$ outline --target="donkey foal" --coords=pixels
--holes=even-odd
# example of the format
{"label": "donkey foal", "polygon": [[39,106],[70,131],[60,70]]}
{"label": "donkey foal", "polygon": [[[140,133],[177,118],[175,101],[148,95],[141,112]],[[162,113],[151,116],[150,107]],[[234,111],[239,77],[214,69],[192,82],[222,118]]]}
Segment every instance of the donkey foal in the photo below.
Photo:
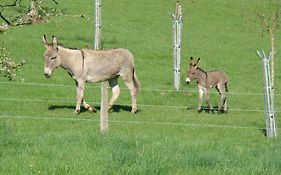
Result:
{"label": "donkey foal", "polygon": [[197,61],[195,61],[191,56],[189,64],[189,69],[187,73],[186,83],[191,83],[194,79],[197,81],[199,93],[198,102],[198,112],[202,112],[202,100],[204,93],[205,95],[205,99],[210,111],[214,112],[214,110],[210,102],[209,97],[209,92],[211,88],[215,87],[219,93],[220,95],[220,100],[218,108],[218,112],[227,112],[227,96],[228,88],[227,90],[228,79],[227,75],[224,72],[220,71],[211,71],[207,72],[199,68],[198,65],[200,59],[199,57]]}

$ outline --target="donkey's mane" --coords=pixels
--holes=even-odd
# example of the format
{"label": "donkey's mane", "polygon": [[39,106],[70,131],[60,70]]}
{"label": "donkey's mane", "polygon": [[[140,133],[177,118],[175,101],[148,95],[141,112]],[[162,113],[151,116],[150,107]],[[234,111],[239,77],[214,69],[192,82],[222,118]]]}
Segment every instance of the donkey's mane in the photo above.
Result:
{"label": "donkey's mane", "polygon": [[98,49],[92,48],[87,46],[83,48],[76,48],[70,47],[66,47],[63,45],[59,44],[58,46],[59,46],[66,49],[75,50],[79,50],[83,49],[90,50],[105,51],[107,51],[112,50],[117,48],[110,48],[106,49],[108,48],[104,49]]}
{"label": "donkey's mane", "polygon": [[204,70],[198,67],[196,69],[204,73],[205,74],[206,74],[208,73]]}
{"label": "donkey's mane", "polygon": [[59,46],[66,49],[75,50],[79,50],[79,48],[67,47],[61,44],[57,45]]}
{"label": "donkey's mane", "polygon": [[219,70],[206,71],[198,67],[197,66],[197,70],[198,70],[206,74],[209,72],[215,72]]}

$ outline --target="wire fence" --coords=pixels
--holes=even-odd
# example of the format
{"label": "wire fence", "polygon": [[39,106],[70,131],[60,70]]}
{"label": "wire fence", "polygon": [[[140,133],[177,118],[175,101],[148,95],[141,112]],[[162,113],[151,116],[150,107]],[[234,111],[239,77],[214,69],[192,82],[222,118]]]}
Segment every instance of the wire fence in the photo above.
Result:
{"label": "wire fence", "polygon": [[[107,121],[111,124],[128,125],[150,125],[155,126],[153,125],[162,126],[177,126],[193,128],[215,128],[236,129],[248,129],[259,130],[263,130],[266,128],[262,128],[251,126],[246,126],[226,125],[206,124],[189,123],[169,122],[146,121],[128,120],[117,120],[111,119]],[[50,120],[67,121],[88,122],[92,122],[99,123],[100,121],[99,119],[79,118],[71,118],[66,116],[62,116],[58,117],[50,116],[44,115],[46,116],[42,116],[16,115],[0,115],[0,119],[22,119],[43,120]]]}
{"label": "wire fence", "polygon": [[[0,100],[9,101],[13,101],[34,102],[38,102],[59,103],[71,103],[75,104],[75,100],[67,100],[47,99],[42,99],[14,98],[10,98],[0,97]],[[54,87],[69,87],[73,88],[76,87],[72,84],[73,85],[61,84],[55,84],[35,83],[28,83],[8,82],[0,82],[0,84],[18,85],[29,86],[33,86]],[[146,104],[138,104],[139,107],[163,108],[187,109],[197,109],[197,107],[195,106],[178,105],[174,105]],[[180,92],[185,93],[199,93],[195,90],[178,90],[180,91],[165,89],[155,89],[152,88],[148,89],[142,89],[142,91],[153,91],[161,93],[162,92],[173,92],[178,93]],[[260,108],[255,107],[253,108],[247,108],[241,109],[236,108],[231,108],[227,109],[230,111],[243,112],[264,112],[264,109],[260,109]],[[234,95],[253,96],[263,96],[263,94],[262,93],[258,93],[238,92],[232,92],[228,94],[230,94]],[[89,103],[96,105],[100,105],[100,102],[96,101],[90,101]],[[100,89],[100,86],[96,85],[91,86],[91,87]],[[130,104],[119,104],[121,103],[115,105],[130,106]],[[281,113],[281,111],[276,110],[275,113]],[[276,94],[277,96],[280,95],[281,97],[281,94]],[[125,89],[127,88],[122,88]]]}
{"label": "wire fence", "polygon": [[[76,101],[74,100],[65,100],[47,99],[37,99],[19,98],[6,98],[0,97],[0,100],[3,101],[12,101],[31,102],[35,102],[54,103],[67,103],[76,104]],[[139,107],[143,107],[158,108],[165,108],[184,109],[192,109],[196,110],[197,108],[196,106],[192,106],[174,105],[164,105],[146,104],[138,104]],[[264,110],[262,109],[241,109],[229,108],[228,111],[245,112],[264,112]],[[89,103],[96,105],[100,105],[100,102],[94,101],[86,101]],[[117,103],[114,105],[129,106],[131,105],[129,104],[127,104]],[[281,113],[281,111],[274,111],[277,113]]]}
{"label": "wire fence", "polygon": [[[221,125],[213,124],[199,124],[193,123],[173,122],[153,121],[121,120],[114,120],[110,119],[108,122],[112,124],[132,125],[130,124],[138,125],[147,124],[145,125],[178,126],[186,127],[209,128],[218,128],[241,129],[254,129],[263,130],[263,128],[248,126]],[[22,115],[0,115],[0,119],[14,118],[15,119],[22,119],[45,120],[51,120],[74,121],[98,122],[100,122],[100,119],[71,118],[64,116],[59,117],[49,116],[44,116]],[[46,103],[70,103],[75,105],[75,100],[46,99],[35,98],[29,99],[31,98],[10,98],[0,97],[0,101],[11,101],[28,102],[35,103],[39,102]],[[0,84],[18,85],[29,86],[55,87],[69,87],[74,88],[74,85],[60,84],[55,84],[33,83],[29,83],[7,82],[0,82]],[[139,107],[160,108],[188,109],[197,109],[196,106],[170,105],[150,104],[138,104]],[[179,90],[181,91],[162,89],[142,89],[142,91],[170,92],[180,92],[197,93],[196,89],[193,91]],[[264,110],[256,108],[250,109],[239,109],[229,108],[229,111],[236,112],[251,112],[264,113]],[[235,95],[261,96],[264,94],[260,93],[237,92],[229,93]],[[96,105],[100,105],[100,102],[94,101],[88,103]],[[92,87],[101,89],[99,85],[94,85],[90,87]],[[126,106],[130,106],[130,104],[116,104],[119,105]],[[276,111],[276,113],[281,113],[281,111]]]}
{"label": "wire fence", "polygon": [[[38,86],[55,87],[75,87],[75,85],[73,84],[54,84],[36,83],[31,83],[33,82],[27,83],[9,82],[0,82],[0,84],[20,85],[31,86]],[[191,93],[198,93],[198,91],[197,89],[185,90],[180,90],[166,89],[148,88],[142,88],[141,91],[148,91],[165,92],[174,92]],[[228,92],[228,95],[234,95],[251,96],[262,96],[265,94],[261,93],[243,92],[234,92],[230,91],[232,92]],[[87,85],[86,87],[96,88],[100,89],[100,86],[98,85]],[[273,94],[276,96],[281,96],[281,94],[277,93]],[[128,88],[119,88],[125,90]],[[209,92],[212,93],[218,93],[216,92]]]}

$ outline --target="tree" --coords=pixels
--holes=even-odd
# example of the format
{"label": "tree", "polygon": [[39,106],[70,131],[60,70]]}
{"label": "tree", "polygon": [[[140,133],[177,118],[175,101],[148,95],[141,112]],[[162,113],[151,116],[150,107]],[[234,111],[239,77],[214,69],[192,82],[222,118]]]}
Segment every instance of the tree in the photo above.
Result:
{"label": "tree", "polygon": [[[13,2],[9,3],[7,3],[3,2],[0,6],[0,17],[4,22],[1,27],[0,25],[0,31],[4,31],[8,29],[9,27],[14,26],[23,25],[27,24],[40,23],[45,21],[43,17],[43,16],[47,16],[50,14],[47,14],[45,10],[43,10],[42,6],[43,2],[46,2],[47,0],[29,0],[30,4],[29,6],[21,5],[23,3],[22,0],[14,0]],[[18,14],[6,15],[5,13],[6,9],[8,11],[11,9],[18,9],[13,11],[24,11],[24,13]],[[50,1],[57,5],[58,4],[56,0],[49,0]]]}
{"label": "tree", "polygon": [[[276,54],[276,47],[275,34],[277,30],[278,30],[281,23],[280,17],[281,13],[280,12],[281,4],[280,0],[268,0],[266,1],[262,0],[258,0],[254,1],[250,0],[247,2],[246,0],[245,2],[242,14],[241,13],[242,16],[245,20],[248,25],[255,31],[261,31],[261,37],[264,37],[264,33],[268,34],[270,38],[270,43],[272,55],[272,58],[270,63],[271,71],[271,77],[270,77],[273,85],[274,87],[274,62]],[[247,8],[246,5],[250,5]]]}

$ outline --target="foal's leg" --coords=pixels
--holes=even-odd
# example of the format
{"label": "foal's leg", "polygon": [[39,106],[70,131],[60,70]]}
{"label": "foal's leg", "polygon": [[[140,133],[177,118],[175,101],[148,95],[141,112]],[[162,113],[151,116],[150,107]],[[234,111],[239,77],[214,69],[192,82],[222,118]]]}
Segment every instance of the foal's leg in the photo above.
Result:
{"label": "foal's leg", "polygon": [[76,100],[77,100],[75,112],[77,114],[81,113],[80,112],[80,106],[82,102],[84,93],[84,89],[85,81],[79,80],[76,82],[77,90]]}
{"label": "foal's leg", "polygon": [[220,102],[218,112],[227,112],[227,107],[225,106],[226,104],[226,96],[225,92],[221,92]]}
{"label": "foal's leg", "polygon": [[227,104],[227,95],[228,91],[227,84],[226,82],[224,86],[225,88],[225,98],[223,102],[225,102],[223,104],[223,108],[225,109],[223,109],[226,114],[227,112],[227,107],[228,109]]}
{"label": "foal's leg", "polygon": [[224,103],[223,107],[224,105],[223,109],[224,107],[223,111],[224,109],[224,113],[227,113],[228,108],[227,105],[227,97],[225,97]]}
{"label": "foal's leg", "polygon": [[226,88],[224,84],[218,84],[218,87],[217,88],[220,94],[220,100],[218,108],[218,112],[223,112],[221,111],[226,112],[227,112],[226,99]]}
{"label": "foal's leg", "polygon": [[199,90],[198,103],[198,109],[197,109],[199,113],[202,111],[202,100],[204,92],[204,89],[200,87],[197,89]]}
{"label": "foal's leg", "polygon": [[213,111],[213,108],[210,102],[209,95],[209,89],[206,89],[205,95],[205,99],[210,111],[214,112]]}
{"label": "foal's leg", "polygon": [[108,81],[110,86],[112,89],[112,96],[109,102],[108,106],[108,110],[110,110],[113,106],[113,105],[117,99],[120,93],[120,89],[118,83],[118,77],[117,77],[115,78],[114,78]]}

